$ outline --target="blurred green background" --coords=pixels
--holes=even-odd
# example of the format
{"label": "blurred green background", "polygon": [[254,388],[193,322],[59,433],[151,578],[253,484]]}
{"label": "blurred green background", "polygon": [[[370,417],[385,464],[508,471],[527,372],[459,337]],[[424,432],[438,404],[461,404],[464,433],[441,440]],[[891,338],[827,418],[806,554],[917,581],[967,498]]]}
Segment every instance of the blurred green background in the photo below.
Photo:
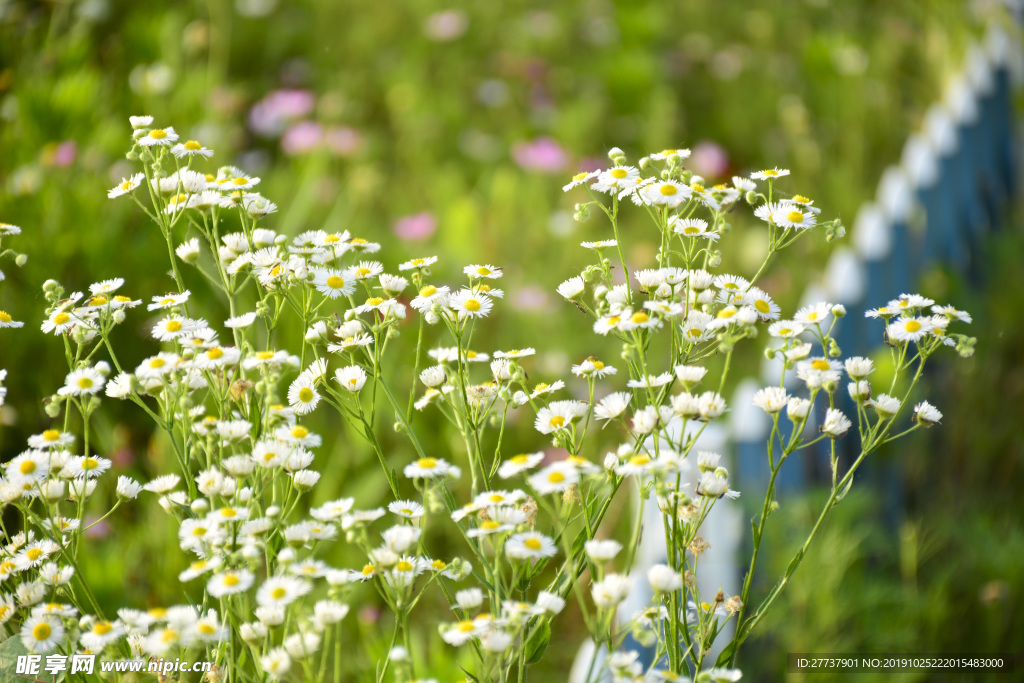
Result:
{"label": "blurred green background", "polygon": [[[529,370],[538,381],[567,377],[569,365],[593,353],[614,361],[619,350],[583,332],[586,321],[552,291],[587,261],[578,241],[610,237],[604,223],[571,221],[574,199],[559,189],[572,173],[601,165],[608,147],[621,146],[633,159],[665,147],[690,146],[690,167],[716,183],[767,165],[792,169],[788,190],[806,195],[849,225],[955,68],[985,19],[984,5],[947,0],[832,2],[824,0],[700,3],[640,1],[490,2],[274,0],[144,3],[103,0],[36,2],[0,1],[0,220],[25,229],[10,245],[30,257],[21,270],[5,262],[0,304],[27,328],[0,331],[0,366],[10,370],[8,404],[0,415],[2,460],[19,453],[26,437],[49,426],[39,401],[61,384],[60,343],[41,336],[43,280],[56,277],[71,291],[113,275],[127,278],[127,291],[145,298],[171,289],[163,238],[130,201],[108,201],[105,191],[133,169],[125,159],[131,114],[146,114],[217,151],[207,169],[232,162],[263,178],[262,192],[282,208],[266,225],[289,235],[308,229],[341,230],[382,242],[386,267],[415,256],[439,254],[438,277],[454,280],[468,261],[504,265],[506,298],[478,342],[481,350],[534,344],[542,351]],[[948,424],[889,453],[906,469],[907,507],[898,525],[881,517],[877,493],[868,488],[841,509],[800,574],[817,579],[792,589],[745,662],[752,680],[781,677],[785,651],[1022,651],[1022,533],[1019,527],[1021,429],[1012,417],[1024,391],[1020,350],[1023,281],[1013,255],[1024,247],[1011,231],[992,239],[987,280],[969,283],[938,266],[927,279],[928,294],[974,312],[979,354],[934,373],[930,386]],[[151,604],[174,600],[185,556],[161,554],[175,543],[175,527],[156,505],[138,504],[102,525],[83,571],[109,604]],[[359,506],[385,501],[385,488],[369,449],[323,413],[310,424],[330,437],[316,457],[326,476],[318,500],[357,490]],[[99,441],[119,466],[141,478],[171,470],[171,460],[140,412],[108,401]],[[789,313],[828,255],[824,240],[803,240],[763,282]],[[724,243],[732,267],[749,274],[763,258],[764,242],[751,215],[743,214]],[[146,314],[138,311],[118,333],[122,359],[131,366],[158,348],[145,334]],[[626,224],[632,264],[648,263],[657,249],[639,211]],[[798,529],[809,527],[809,501],[782,501],[788,522],[775,524],[779,543],[798,543]],[[462,449],[422,416],[417,423],[435,449]],[[549,671],[566,670],[574,650],[560,647],[544,658]],[[397,464],[412,457],[403,439],[385,434]],[[505,451],[543,446],[527,427]],[[581,627],[569,612],[558,623],[575,643]],[[197,297],[209,295],[200,276],[184,271]],[[372,632],[375,613],[363,610],[359,628]],[[352,567],[341,546],[329,562]],[[207,316],[227,317],[211,296]]]}

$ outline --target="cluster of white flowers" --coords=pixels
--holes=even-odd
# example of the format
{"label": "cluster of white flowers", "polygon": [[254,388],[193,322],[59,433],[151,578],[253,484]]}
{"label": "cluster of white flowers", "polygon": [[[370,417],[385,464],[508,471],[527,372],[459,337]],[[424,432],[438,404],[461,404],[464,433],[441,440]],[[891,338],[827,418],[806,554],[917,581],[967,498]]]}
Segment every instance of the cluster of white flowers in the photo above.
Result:
{"label": "cluster of white flowers", "polygon": [[[780,197],[774,182],[789,172],[774,168],[711,187],[683,167],[688,150],[666,150],[631,166],[616,148],[608,170],[580,174],[564,189],[587,188],[592,200],[576,206],[579,220],[598,210],[610,220],[613,237],[583,244],[597,261],[561,284],[557,292],[591,316],[594,333],[620,342],[625,378],[617,392],[606,389],[619,370],[592,355],[570,366],[567,377],[529,384],[525,367],[538,352],[531,347],[485,352],[469,348],[474,330],[503,297],[499,265],[467,264],[464,285],[431,282],[436,256],[405,260],[392,272],[376,257],[381,245],[343,232],[309,230],[289,239],[259,222],[278,207],[253,190],[261,181],[230,165],[208,175],[191,167],[214,152],[145,117],[133,117],[133,157],[144,169],[109,191],[110,198],[147,193],[149,204],[138,201],[166,238],[176,289],[150,298],[151,340],[161,347],[132,369],[121,366],[110,331],[144,301],[119,294],[126,282],[116,276],[69,295],[53,280],[43,286],[48,305],[40,330],[66,340],[68,374],[45,407],[52,418],[75,411],[83,421],[82,447],[64,422],[30,438],[27,450],[3,466],[0,502],[18,507],[27,527],[10,537],[0,556],[0,624],[14,620],[29,651],[172,657],[203,651],[219,666],[251,661],[267,679],[320,671],[343,637],[340,623],[370,583],[395,618],[394,639],[377,670],[415,679],[417,666],[409,642],[416,604],[436,585],[453,614],[438,627],[443,641],[462,650],[476,680],[505,681],[513,670],[522,675],[551,639],[551,624],[589,569],[589,596],[579,606],[592,637],[609,652],[602,669],[624,681],[738,680],[732,661],[704,660],[726,620],[739,622],[734,652],[774,597],[744,622],[750,577],[741,595],[702,600],[694,577],[698,558],[709,544],[697,534],[714,505],[737,497],[721,454],[694,450],[703,429],[730,409],[721,393],[736,345],[763,330],[782,345],[767,352],[784,363],[782,382],[758,391],[752,401],[775,421],[768,452],[773,475],[794,450],[846,435],[854,424],[833,402],[843,370],[849,377],[864,455],[888,440],[908,395],[872,393],[872,360],[841,356],[831,330],[846,309],[823,302],[800,309],[789,319],[753,278],[714,271],[722,258],[714,248],[728,231],[724,215],[745,200],[768,226],[768,260],[818,225],[830,239],[843,233],[838,221],[820,225],[814,201],[798,195]],[[87,583],[75,568],[85,532],[126,502],[151,494],[178,525],[179,546],[192,562],[179,579],[202,586],[202,608],[180,605],[141,611],[123,608],[109,621],[98,604],[74,602],[69,582]],[[393,498],[386,506],[359,511],[350,496],[308,504],[321,475],[312,465],[326,438],[302,423],[312,412],[333,409],[378,456]],[[90,451],[90,421],[105,397],[134,402],[165,432],[180,470],[141,483],[114,474],[110,460]],[[634,587],[628,576],[640,531],[638,516],[630,545],[599,536],[615,495],[628,490],[657,498],[664,520],[667,560],[647,571],[654,602],[622,624],[615,615]],[[897,376],[916,365],[944,345],[969,353],[974,340],[946,333],[950,321],[971,319],[948,305],[920,315],[934,301],[907,294],[870,314],[885,319]],[[618,204],[627,198],[649,212],[662,244],[654,267],[628,273],[620,244]],[[412,374],[425,388],[405,404],[397,399],[380,361],[412,307],[420,324]],[[412,423],[414,411],[435,411],[462,436],[466,451],[446,457],[425,452]],[[374,433],[378,394],[386,399],[415,456],[395,468]],[[196,317],[201,304],[185,286],[179,264],[198,269],[227,297],[228,317]],[[427,547],[423,524],[444,509],[469,558],[438,559]],[[528,412],[534,438],[550,448],[502,458],[502,440],[517,411]],[[655,664],[645,672],[636,652],[617,651],[629,632],[656,649]],[[301,324],[301,350],[274,349],[275,331],[285,321]],[[601,459],[591,446],[595,430],[618,429],[617,445]],[[915,406],[911,429],[940,422],[940,411],[924,401]],[[349,566],[330,566],[322,550],[343,541]],[[111,502],[102,517],[85,526],[88,499]],[[242,290],[257,292],[256,310],[236,311]],[[854,471],[839,478],[833,444],[834,502]],[[713,383],[707,376],[716,356],[725,357],[725,371]],[[794,425],[786,441],[776,429],[783,410]],[[795,395],[785,379],[793,369],[807,395]],[[773,494],[769,489],[755,539],[758,544]],[[817,410],[819,437],[802,436]],[[443,338],[423,349],[427,324]],[[236,217],[241,229],[222,235],[220,226]],[[21,232],[0,224],[0,237]],[[626,278],[616,278],[613,251]],[[372,530],[382,517],[395,523]],[[472,476],[460,481],[464,462]]]}

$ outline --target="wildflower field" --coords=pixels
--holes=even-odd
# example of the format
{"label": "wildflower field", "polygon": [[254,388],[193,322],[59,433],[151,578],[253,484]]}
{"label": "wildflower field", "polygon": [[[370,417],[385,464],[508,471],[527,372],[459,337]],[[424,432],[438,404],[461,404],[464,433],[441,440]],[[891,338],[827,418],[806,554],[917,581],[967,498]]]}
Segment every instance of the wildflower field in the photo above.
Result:
{"label": "wildflower field", "polygon": [[[777,1],[717,6],[658,2],[474,3],[239,0],[150,6],[104,0],[47,4],[0,0],[0,667],[4,680],[361,681],[712,681],[804,679],[786,661],[790,653],[1010,656],[1022,650],[1021,401],[1021,234],[1015,201],[959,266],[936,256],[908,291],[895,290],[857,310],[816,292],[833,252],[851,240],[859,210],[979,37],[994,27],[1017,42],[1013,13],[998,3]],[[753,410],[766,427],[757,474],[741,469],[732,438]],[[868,333],[871,353],[851,353],[844,326]],[[889,673],[896,680],[936,680],[922,668]],[[789,486],[792,471],[811,473],[802,487]]]}

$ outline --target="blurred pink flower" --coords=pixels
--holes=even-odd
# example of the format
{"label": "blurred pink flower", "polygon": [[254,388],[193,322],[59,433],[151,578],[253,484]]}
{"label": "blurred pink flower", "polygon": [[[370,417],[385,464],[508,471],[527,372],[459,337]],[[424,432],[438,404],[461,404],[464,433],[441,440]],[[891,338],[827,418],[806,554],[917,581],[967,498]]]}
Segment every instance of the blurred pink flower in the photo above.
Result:
{"label": "blurred pink flower", "polygon": [[421,213],[401,218],[394,225],[393,230],[398,238],[407,241],[419,241],[424,240],[431,236],[437,229],[436,220],[430,212],[421,212]]}
{"label": "blurred pink flower", "polygon": [[549,300],[549,296],[542,288],[532,285],[527,285],[515,291],[512,300],[516,310],[540,310],[547,307]]}
{"label": "blurred pink flower", "polygon": [[41,154],[41,161],[43,165],[53,167],[64,168],[73,164],[77,157],[77,146],[74,141],[69,140],[58,143],[49,143],[43,147]]}
{"label": "blurred pink flower", "polygon": [[112,531],[111,527],[106,520],[97,522],[98,516],[90,516],[85,518],[85,529],[83,533],[87,538],[98,539],[108,536]]}
{"label": "blurred pink flower", "polygon": [[360,132],[353,128],[345,126],[335,126],[327,129],[325,136],[325,140],[328,147],[334,154],[340,157],[348,157],[358,152],[363,146],[363,138]]}
{"label": "blurred pink flower", "polygon": [[552,139],[547,137],[542,137],[533,141],[516,143],[512,149],[512,157],[522,169],[546,172],[555,172],[562,171],[568,165],[568,155],[560,145]]}
{"label": "blurred pink flower", "polygon": [[453,40],[464,34],[468,27],[469,21],[466,13],[460,10],[451,9],[434,13],[428,17],[424,26],[424,33],[432,40],[444,42]]}
{"label": "blurred pink flower", "polygon": [[701,141],[694,147],[692,155],[688,165],[695,173],[708,179],[717,179],[722,177],[728,172],[730,161],[727,153],[723,148],[713,141]]}
{"label": "blurred pink flower", "polygon": [[271,92],[251,107],[249,115],[249,126],[257,134],[269,137],[280,135],[285,129],[288,123],[301,118],[311,113],[315,106],[315,95],[309,91],[297,89],[282,89]]}
{"label": "blurred pink flower", "polygon": [[320,124],[310,121],[301,121],[292,125],[285,130],[280,143],[283,151],[289,155],[297,155],[311,152],[322,145],[324,137],[324,132]]}
{"label": "blurred pink flower", "polygon": [[595,157],[586,157],[581,159],[578,165],[579,171],[588,173],[597,170],[603,170],[609,166],[609,162],[607,158]]}

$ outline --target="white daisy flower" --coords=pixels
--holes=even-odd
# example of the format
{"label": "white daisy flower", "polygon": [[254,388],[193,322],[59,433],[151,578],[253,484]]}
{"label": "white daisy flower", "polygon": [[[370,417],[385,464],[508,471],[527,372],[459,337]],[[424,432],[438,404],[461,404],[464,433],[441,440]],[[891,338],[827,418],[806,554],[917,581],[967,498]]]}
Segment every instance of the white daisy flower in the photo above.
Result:
{"label": "white daisy flower", "polygon": [[155,146],[171,146],[179,139],[172,126],[165,129],[154,128],[150,130],[144,135],[137,140],[139,144],[150,147]]}
{"label": "white daisy flower", "polygon": [[450,296],[448,303],[448,307],[452,309],[460,318],[470,317],[474,318],[487,316],[493,305],[492,301],[487,295],[477,294],[468,289],[464,289]]}
{"label": "white daisy flower", "polygon": [[132,192],[141,185],[145,178],[144,173],[137,173],[128,178],[122,178],[121,182],[115,187],[108,191],[107,196],[111,199],[119,197]]}
{"label": "white daisy flower", "polygon": [[825,419],[821,427],[819,428],[821,432],[830,438],[837,439],[845,435],[852,425],[851,421],[839,410],[834,408],[829,408],[826,413]]}
{"label": "white daisy flower", "polygon": [[781,309],[768,294],[759,288],[755,287],[750,287],[744,295],[744,300],[746,304],[752,307],[757,311],[759,318],[763,321],[772,320],[776,320],[780,317]]}
{"label": "white daisy flower", "polygon": [[673,216],[669,222],[669,227],[677,234],[691,238],[705,238],[715,242],[720,237],[719,233],[709,230],[708,222],[702,219],[696,218],[683,219],[678,216]]}
{"label": "white daisy flower", "polygon": [[355,281],[351,279],[347,279],[340,271],[324,269],[316,269],[314,272],[314,277],[312,281],[313,286],[322,294],[330,298],[336,298],[352,294],[355,288]]}
{"label": "white daisy flower", "polygon": [[585,291],[586,286],[582,276],[574,276],[561,283],[556,289],[558,294],[567,300],[572,300],[576,298]]}
{"label": "white daisy flower", "polygon": [[499,477],[503,479],[507,479],[532,469],[541,463],[544,458],[544,453],[540,452],[531,454],[520,454],[512,457],[502,463],[498,470]]}
{"label": "white daisy flower", "polygon": [[84,394],[95,394],[101,390],[106,380],[104,376],[94,367],[88,367],[73,371],[66,376],[65,385],[58,390],[58,394],[62,396],[78,396]]}
{"label": "white daisy flower", "polygon": [[771,180],[790,175],[790,171],[786,169],[781,169],[774,167],[776,168],[759,171],[751,174],[750,177],[753,180]]}
{"label": "white daisy flower", "polygon": [[211,596],[218,599],[225,596],[247,591],[254,583],[255,577],[253,573],[246,569],[240,569],[236,570],[230,570],[214,575],[209,581],[207,585],[207,591]]}
{"label": "white daisy flower", "polygon": [[204,147],[198,142],[194,140],[189,140],[184,143],[180,143],[171,147],[171,153],[180,158],[196,156],[200,156],[206,158],[212,157],[214,153],[213,151]]}
{"label": "white daisy flower", "polygon": [[580,401],[567,400],[553,402],[548,406],[540,409],[535,419],[535,428],[544,435],[570,427],[574,421],[586,415],[588,408],[587,404]]}
{"label": "white daisy flower", "polygon": [[628,388],[655,388],[667,385],[674,381],[674,376],[669,371],[656,376],[648,375],[638,380],[630,380],[626,383]]}
{"label": "white daisy flower", "polygon": [[24,322],[13,320],[12,316],[4,310],[0,310],[0,328],[19,328],[24,326]]}
{"label": "white daisy flower", "polygon": [[27,619],[21,627],[20,635],[23,644],[30,652],[40,654],[47,654],[54,651],[63,641],[65,632],[64,627],[59,618],[49,615],[34,615]]}
{"label": "white daisy flower", "polygon": [[354,393],[362,389],[367,379],[367,375],[361,366],[353,365],[335,370],[335,379],[348,391]]}
{"label": "white daisy flower", "polygon": [[498,279],[502,277],[503,273],[501,268],[490,264],[482,265],[472,264],[464,267],[463,271],[471,280],[478,279]]}
{"label": "white daisy flower", "polygon": [[902,317],[890,323],[887,327],[887,333],[890,339],[900,342],[917,342],[931,332],[934,327],[932,319],[924,317]]}
{"label": "white daisy flower", "polygon": [[589,172],[581,172],[574,175],[569,183],[562,187],[564,193],[572,189],[586,183],[597,176],[601,172],[596,170]]}
{"label": "white daisy flower", "polygon": [[557,551],[554,541],[549,537],[537,532],[526,532],[512,535],[505,544],[505,551],[508,557],[513,560],[539,560],[545,558],[553,557]]}
{"label": "white daisy flower", "polygon": [[561,493],[579,481],[579,472],[576,466],[561,460],[546,467],[528,478],[529,485],[540,495],[545,495],[551,493]]}
{"label": "white daisy flower", "polygon": [[628,166],[617,166],[599,173],[596,178],[596,181],[592,184],[592,188],[596,191],[609,194],[617,192],[623,189],[629,189],[635,186],[640,179],[640,171],[634,167]]}
{"label": "white daisy flower", "polygon": [[688,200],[694,191],[688,186],[672,180],[654,182],[641,188],[638,193],[642,201],[648,204],[671,207],[676,207]]}
{"label": "white daisy flower", "polygon": [[419,459],[413,463],[405,467],[403,473],[407,478],[418,479],[416,478],[436,479],[450,476],[456,479],[460,473],[459,468],[450,464],[443,459],[426,457]]}
{"label": "white daisy flower", "polygon": [[789,397],[785,389],[780,387],[765,387],[755,392],[752,401],[753,405],[763,410],[767,413],[772,414],[778,413],[788,405]]}
{"label": "white daisy flower", "polygon": [[816,217],[815,213],[800,205],[785,202],[781,202],[777,207],[773,215],[773,221],[781,227],[799,230],[804,230],[813,227],[816,223]]}
{"label": "white daisy flower", "polygon": [[806,325],[813,325],[822,323],[831,313],[832,305],[826,302],[820,302],[799,308],[794,317],[794,321]]}
{"label": "white daisy flower", "polygon": [[288,396],[289,405],[295,410],[296,414],[303,415],[310,413],[316,408],[320,400],[320,396],[314,387],[315,381],[308,377],[303,377],[299,376],[289,387]]}
{"label": "white daisy flower", "polygon": [[256,601],[261,606],[285,606],[312,591],[312,585],[307,581],[301,579],[285,576],[269,577],[256,592]]}
{"label": "white daisy flower", "polygon": [[436,263],[439,258],[435,256],[420,258],[414,258],[399,265],[398,267],[400,271],[404,271],[414,269],[426,268]]}
{"label": "white daisy flower", "polygon": [[939,410],[926,401],[922,401],[914,407],[914,411],[913,420],[926,426],[930,426],[939,423],[943,416]]}
{"label": "white daisy flower", "polygon": [[648,157],[652,160],[665,160],[672,156],[676,156],[682,159],[686,159],[690,157],[691,153],[691,149],[682,148],[678,149],[665,149]]}
{"label": "white daisy flower", "polygon": [[414,501],[406,500],[398,500],[388,504],[388,510],[397,515],[404,518],[413,520],[418,519],[424,515],[424,509],[422,505]]}
{"label": "white daisy flower", "polygon": [[801,324],[791,320],[780,320],[769,325],[768,331],[771,336],[786,339],[795,338],[804,332],[805,327]]}

